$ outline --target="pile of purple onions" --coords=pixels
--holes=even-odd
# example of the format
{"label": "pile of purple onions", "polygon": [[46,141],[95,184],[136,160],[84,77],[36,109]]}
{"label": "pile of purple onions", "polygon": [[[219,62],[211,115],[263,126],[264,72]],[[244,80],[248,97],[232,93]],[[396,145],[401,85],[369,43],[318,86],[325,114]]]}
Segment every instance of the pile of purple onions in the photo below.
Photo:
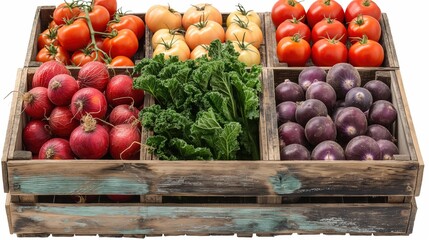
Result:
{"label": "pile of purple onions", "polygon": [[397,112],[391,101],[391,89],[385,82],[378,80],[371,80],[362,85],[361,77],[358,71],[351,65],[347,63],[339,63],[330,68],[327,72],[319,67],[306,67],[299,75],[297,83],[287,79],[283,82],[277,85],[275,91],[279,138],[280,142],[280,160],[389,160],[399,153],[395,138],[392,134],[393,125],[397,119]]}

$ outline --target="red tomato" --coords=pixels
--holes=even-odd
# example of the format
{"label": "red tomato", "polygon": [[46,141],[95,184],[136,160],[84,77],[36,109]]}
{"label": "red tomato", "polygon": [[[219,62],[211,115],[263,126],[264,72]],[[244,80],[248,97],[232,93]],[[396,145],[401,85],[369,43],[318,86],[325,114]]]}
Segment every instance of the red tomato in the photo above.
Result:
{"label": "red tomato", "polygon": [[57,34],[57,28],[49,28],[44,31],[38,36],[38,48],[39,50],[43,48],[52,44],[57,45],[58,45]]}
{"label": "red tomato", "polygon": [[[108,23],[110,19],[110,15],[108,10],[104,7],[100,5],[94,5],[89,13],[89,17],[93,28],[96,31],[100,32],[104,32]],[[86,16],[84,12],[83,12],[78,16],[82,17]]]}
{"label": "red tomato", "polygon": [[41,62],[46,62],[51,60],[55,60],[61,62],[66,65],[68,65],[70,57],[68,52],[61,46],[56,46],[52,44],[48,46],[46,46],[40,50],[36,56],[36,61]]}
{"label": "red tomato", "polygon": [[338,63],[347,62],[347,56],[348,52],[346,46],[341,41],[333,39],[325,39],[320,40],[313,44],[312,49],[312,60],[315,66],[332,66]]}
{"label": "red tomato", "polygon": [[379,40],[381,36],[381,26],[378,20],[377,21],[374,17],[367,15],[360,15],[352,20],[349,24],[348,27],[348,34],[350,39],[352,40],[358,38],[362,38],[363,35],[366,35],[370,40],[379,41]]}
{"label": "red tomato", "polygon": [[78,19],[70,24],[64,25],[58,29],[58,40],[61,46],[62,46],[68,51],[73,52],[77,50],[81,49],[87,46],[90,41],[90,31],[87,24],[85,20]]}
{"label": "red tomato", "polygon": [[124,29],[112,32],[113,36],[112,38],[106,38],[103,42],[103,46],[102,48],[107,54],[113,58],[117,56],[125,56],[131,58],[137,52],[138,48],[138,40],[134,32],[128,29]]}
{"label": "red tomato", "polygon": [[65,20],[67,21],[78,16],[81,12],[74,2],[70,3],[68,3],[64,2],[57,6],[54,11],[52,16],[54,21],[57,25],[61,25],[65,23],[64,19]]}
{"label": "red tomato", "polygon": [[271,15],[272,20],[275,26],[277,27],[284,21],[288,19],[292,19],[294,18],[298,19],[303,22],[307,21],[306,20],[306,13],[304,8],[301,4],[301,3],[295,0],[278,0],[273,6],[272,8]]}
{"label": "red tomato", "polygon": [[139,17],[135,15],[126,15],[120,16],[118,15],[108,24],[107,31],[110,32],[114,29],[119,30],[125,29],[129,29],[133,31],[136,35],[139,40],[143,37],[145,29],[145,25],[142,19]]}
{"label": "red tomato", "polygon": [[347,38],[347,31],[343,23],[342,23],[335,19],[328,18],[324,18],[324,19],[315,24],[312,30],[312,36],[311,38],[313,42],[314,43],[323,38],[327,38],[330,39],[334,38],[339,40],[345,44],[346,44]]}
{"label": "red tomato", "polygon": [[129,58],[125,56],[117,56],[111,60],[110,63],[107,64],[110,66],[117,66],[115,67],[122,66],[134,66],[134,62]]}
{"label": "red tomato", "polygon": [[309,27],[301,21],[298,19],[294,18],[292,19],[288,19],[284,21],[277,27],[276,32],[276,41],[278,42],[283,38],[288,36],[292,36],[298,33],[302,38],[308,42],[310,42],[310,40],[311,32]]}
{"label": "red tomato", "polygon": [[350,47],[349,52],[349,61],[353,66],[362,67],[378,67],[382,65],[384,58],[384,51],[382,46],[378,42],[371,40],[364,36],[361,41],[355,43]]}
{"label": "red tomato", "polygon": [[95,0],[94,3],[96,5],[100,5],[106,8],[111,16],[113,16],[115,13],[117,9],[117,0]]}
{"label": "red tomato", "polygon": [[313,2],[309,8],[307,12],[307,21],[310,28],[314,28],[312,27],[318,22],[322,20],[327,17],[338,20],[340,22],[344,22],[344,11],[341,5],[337,2],[333,0],[318,0],[314,2]]}
{"label": "red tomato", "polygon": [[352,0],[348,5],[345,11],[345,16],[347,24],[348,23],[352,21],[353,19],[359,15],[369,15],[373,17],[379,21],[380,20],[382,15],[381,11],[379,7],[376,3],[371,0]]}
{"label": "red tomato", "polygon": [[309,43],[297,35],[295,35],[290,37],[286,37],[280,40],[277,46],[277,55],[280,62],[284,62],[288,64],[288,66],[304,66],[310,57],[311,53],[311,49]]}
{"label": "red tomato", "polygon": [[73,65],[78,66],[82,66],[89,62],[95,61],[104,62],[103,60],[103,56],[101,52],[98,52],[98,57],[95,50],[91,48],[86,48],[84,49],[75,51],[72,55],[71,57],[71,61]]}

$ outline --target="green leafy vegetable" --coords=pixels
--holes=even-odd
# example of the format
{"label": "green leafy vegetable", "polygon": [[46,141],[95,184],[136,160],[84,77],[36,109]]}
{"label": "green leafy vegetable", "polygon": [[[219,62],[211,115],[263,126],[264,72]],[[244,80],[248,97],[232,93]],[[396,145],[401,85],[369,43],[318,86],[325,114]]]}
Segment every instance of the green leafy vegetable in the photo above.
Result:
{"label": "green leafy vegetable", "polygon": [[212,159],[234,160],[239,159],[259,159],[259,140],[258,136],[259,118],[259,95],[261,91],[259,76],[261,72],[261,66],[254,66],[249,69],[237,59],[238,55],[230,42],[223,44],[216,39],[209,46],[209,57],[203,57],[196,60],[180,61],[175,57],[165,60],[162,54],[158,55],[152,59],[144,59],[134,67],[134,73],[139,75],[134,81],[134,88],[143,90],[155,98],[156,104],[142,110],[140,114],[143,126],[149,130],[153,131],[154,135],[148,138],[146,144],[152,147],[153,152],[161,159],[173,160]]}

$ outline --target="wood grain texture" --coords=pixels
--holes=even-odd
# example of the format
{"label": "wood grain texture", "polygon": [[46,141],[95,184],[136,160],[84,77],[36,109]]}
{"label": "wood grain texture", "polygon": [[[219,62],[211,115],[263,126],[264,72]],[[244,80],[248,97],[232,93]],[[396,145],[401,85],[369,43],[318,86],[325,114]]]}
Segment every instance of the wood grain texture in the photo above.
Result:
{"label": "wood grain texture", "polygon": [[90,204],[69,205],[65,204],[47,204],[25,205],[11,203],[11,208],[13,232],[19,234],[45,233],[56,234],[67,234],[140,235],[181,235],[185,234],[202,235],[221,233],[236,233],[240,236],[253,233],[274,235],[296,233],[334,233],[343,234],[347,233],[364,234],[376,233],[381,234],[406,234],[412,209],[411,203],[389,204],[385,203],[375,204],[303,204],[281,205],[259,205],[255,204],[215,205],[194,204],[190,205],[166,204],[162,205],[138,204],[120,204],[116,205]]}
{"label": "wood grain texture", "polygon": [[395,71],[396,75],[397,89],[399,95],[402,96],[401,101],[403,105],[404,114],[405,120],[408,126],[408,130],[410,134],[408,141],[413,147],[415,154],[415,160],[417,160],[419,165],[418,170],[416,182],[416,187],[414,195],[419,196],[423,179],[424,168],[424,164],[423,157],[421,153],[419,143],[418,145],[418,140],[417,136],[411,115],[409,107],[408,102],[403,84],[402,76],[399,69]]}
{"label": "wood grain texture", "polygon": [[10,192],[14,194],[57,195],[69,195],[78,194],[87,195],[110,194],[120,194],[139,195],[152,194],[182,196],[258,196],[263,195],[272,196],[276,195],[323,196],[387,196],[392,195],[413,196],[416,182],[418,165],[416,161],[304,161],[173,161],[143,161],[73,160],[56,161],[52,160],[30,161],[10,161],[8,165]]}
{"label": "wood grain texture", "polygon": [[[385,58],[381,66],[379,67],[368,67],[368,69],[378,70],[395,69],[399,68],[399,66],[394,46],[389,23],[387,18],[387,14],[383,12],[380,23],[382,30],[381,39],[380,37],[379,43],[383,46]],[[283,63],[279,62],[277,55],[277,43],[275,33],[276,33],[276,29],[272,21],[271,13],[265,13],[265,36],[267,43],[266,42],[267,62],[267,67],[272,68],[289,68],[287,63]],[[310,66],[314,65],[310,59],[306,64],[306,66]],[[310,42],[310,46],[313,44]],[[300,68],[303,69],[303,67]]]}

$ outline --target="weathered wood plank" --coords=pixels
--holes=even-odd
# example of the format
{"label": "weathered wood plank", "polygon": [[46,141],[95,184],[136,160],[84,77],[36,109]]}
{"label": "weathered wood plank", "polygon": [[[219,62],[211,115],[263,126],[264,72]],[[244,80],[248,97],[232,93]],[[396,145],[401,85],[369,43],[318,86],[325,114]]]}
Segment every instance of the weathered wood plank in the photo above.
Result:
{"label": "weathered wood plank", "polygon": [[152,161],[66,160],[62,161],[48,160],[30,161],[10,161],[8,165],[10,190],[12,194],[61,195],[80,195],[119,194],[140,195],[151,194],[184,196],[256,196],[265,195],[334,196],[367,196],[375,195],[382,196],[395,195],[412,196],[415,188],[418,163],[413,161],[281,161]]}
{"label": "weathered wood plank", "polygon": [[408,140],[408,144],[411,144],[416,156],[417,157],[413,160],[417,160],[419,165],[418,170],[416,182],[416,186],[414,195],[419,196],[421,190],[421,186],[423,178],[424,166],[423,157],[421,153],[415,129],[411,115],[406,95],[400,70],[395,71],[396,80],[398,88],[398,93],[401,97],[404,112],[405,116],[405,120],[408,126],[408,131],[410,136]]}
{"label": "weathered wood plank", "polygon": [[257,203],[260,204],[281,204],[282,202],[282,197],[280,196],[258,196],[257,199]]}
{"label": "weathered wood plank", "polygon": [[417,206],[415,198],[413,198],[411,202],[411,213],[409,217],[409,224],[407,229],[406,234],[411,234],[413,231],[414,224],[416,216],[417,210]]}
{"label": "weathered wood plank", "polygon": [[393,204],[317,204],[267,205],[197,205],[154,205],[124,204],[115,206],[98,204],[84,204],[77,206],[69,206],[65,204],[39,204],[32,206],[11,203],[13,232],[19,234],[43,231],[54,234],[96,234],[121,235],[125,234],[150,235],[170,234],[170,235],[218,233],[234,232],[239,235],[251,233],[270,234],[311,233],[353,233],[406,234],[412,209],[411,203]]}

